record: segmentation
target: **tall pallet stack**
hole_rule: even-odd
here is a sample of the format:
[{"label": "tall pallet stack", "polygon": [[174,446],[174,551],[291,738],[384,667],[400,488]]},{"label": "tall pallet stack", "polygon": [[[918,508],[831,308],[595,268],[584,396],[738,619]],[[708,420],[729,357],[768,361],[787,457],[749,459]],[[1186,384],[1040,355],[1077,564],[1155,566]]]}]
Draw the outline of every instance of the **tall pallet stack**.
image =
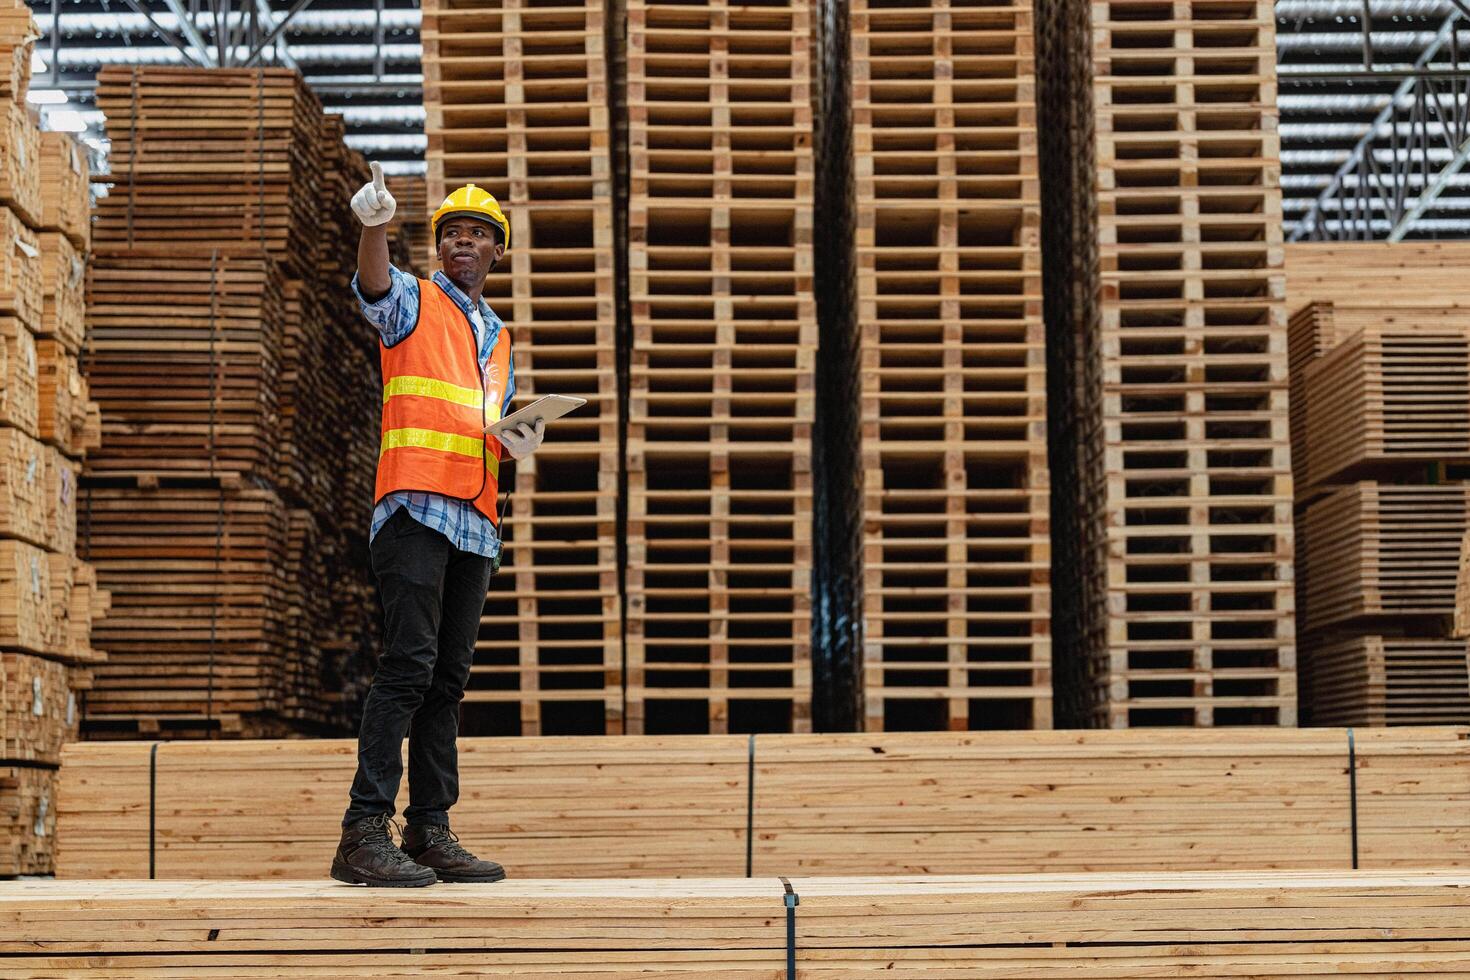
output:
[{"label": "tall pallet stack", "polygon": [[431,209],[451,190],[469,181],[494,192],[512,221],[510,251],[486,282],[485,298],[511,330],[519,405],[548,392],[588,398],[588,405],[556,423],[540,451],[501,474],[501,494],[509,497],[503,525],[503,565],[491,585],[463,711],[465,731],[478,734],[610,734],[623,732],[622,625],[618,578],[619,406],[616,362],[612,194],[605,39],[607,11],[602,2],[549,7],[513,0],[491,6],[470,0],[431,0],[424,4],[423,30],[428,146],[427,207]]},{"label": "tall pallet stack", "polygon": [[365,557],[377,423],[373,402],[380,387],[371,331],[361,323],[347,288],[354,251],[339,229],[353,227],[346,200],[368,174],[362,158],[342,146],[342,130],[293,72],[271,69],[216,71],[111,67],[99,73],[98,105],[106,113],[114,186],[98,206],[89,305],[88,365],[102,408],[106,450],[90,457],[84,478],[83,544],[117,605],[100,638],[113,654],[85,703],[84,730],[92,737],[259,735],[346,732],[372,663],[374,606]]},{"label": "tall pallet stack", "polygon": [[632,328],[628,441],[628,731],[633,732],[810,731],[812,516],[811,438],[817,334],[813,285],[813,199],[811,9],[805,0],[748,6],[716,0],[706,6],[635,0],[628,4],[628,100],[630,154],[629,257]]},{"label": "tall pallet stack", "polygon": [[1060,361],[1057,432],[1075,434],[1058,461],[1060,487],[1075,500],[1076,521],[1056,531],[1078,542],[1077,564],[1059,566],[1057,587],[1073,593],[1058,643],[1080,667],[1063,678],[1063,722],[1096,726],[1294,724],[1296,702],[1284,292],[1272,6],[1263,0],[1126,0],[1100,5],[1071,0],[1050,5],[1039,34],[1049,103],[1049,165],[1064,177],[1046,203],[1057,224],[1048,246],[1060,274],[1047,278],[1049,337],[1072,356]]},{"label": "tall pallet stack", "polygon": [[1303,721],[1320,725],[1397,725],[1470,722],[1470,681],[1466,674],[1467,642],[1453,630],[1457,579],[1470,511],[1470,291],[1445,271],[1470,259],[1470,248],[1460,243],[1415,244],[1362,246],[1361,254],[1327,246],[1293,247],[1290,300],[1295,307],[1290,332],[1293,449],[1296,484]]},{"label": "tall pallet stack", "polygon": [[1031,4],[1026,0],[1002,6],[945,0],[921,4],[858,0],[852,11],[852,49],[864,507],[865,695],[869,730],[1016,728],[1052,727],[1049,497],[1041,279],[1040,210]]},{"label": "tall pallet stack", "polygon": [[[77,479],[84,453],[97,445],[96,412],[77,364],[84,330],[83,291],[88,238],[88,163],[84,152],[68,135],[41,132],[25,110],[26,69],[0,79],[0,229],[7,243],[0,258],[0,876],[51,872],[55,834],[56,775],[62,743],[76,738],[80,712],[76,695],[90,684],[91,669],[103,656],[91,648],[92,622],[106,611],[107,595],[98,589],[93,568],[77,559]],[[24,3],[0,8],[0,64],[28,66],[35,26]]]}]

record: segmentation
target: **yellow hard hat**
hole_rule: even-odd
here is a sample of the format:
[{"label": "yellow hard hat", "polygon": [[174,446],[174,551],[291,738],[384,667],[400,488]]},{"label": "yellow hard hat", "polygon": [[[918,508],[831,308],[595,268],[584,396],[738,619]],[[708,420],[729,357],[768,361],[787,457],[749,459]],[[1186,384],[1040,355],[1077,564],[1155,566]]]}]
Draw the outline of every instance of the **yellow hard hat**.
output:
[{"label": "yellow hard hat", "polygon": [[500,228],[505,248],[510,248],[510,224],[494,195],[472,183],[457,189],[447,196],[431,218],[431,231],[437,244],[439,240],[438,230],[441,221],[451,216],[464,215],[486,221]]}]

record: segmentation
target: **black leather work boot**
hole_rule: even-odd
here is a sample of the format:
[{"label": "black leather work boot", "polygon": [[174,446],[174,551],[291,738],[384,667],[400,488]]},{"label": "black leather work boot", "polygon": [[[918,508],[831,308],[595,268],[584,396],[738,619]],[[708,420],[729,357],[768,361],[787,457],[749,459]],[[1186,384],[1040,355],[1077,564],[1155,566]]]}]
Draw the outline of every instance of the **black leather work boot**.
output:
[{"label": "black leather work boot", "polygon": [[436,883],[435,873],[409,859],[393,842],[390,831],[393,822],[387,813],[358,819],[345,829],[329,872],[332,878],[341,882],[379,887],[421,887]]},{"label": "black leather work boot", "polygon": [[436,875],[440,882],[487,883],[503,880],[506,876],[504,869],[497,863],[480,860],[461,846],[457,835],[446,826],[431,824],[420,825],[410,824],[404,829],[402,849],[407,856]]}]

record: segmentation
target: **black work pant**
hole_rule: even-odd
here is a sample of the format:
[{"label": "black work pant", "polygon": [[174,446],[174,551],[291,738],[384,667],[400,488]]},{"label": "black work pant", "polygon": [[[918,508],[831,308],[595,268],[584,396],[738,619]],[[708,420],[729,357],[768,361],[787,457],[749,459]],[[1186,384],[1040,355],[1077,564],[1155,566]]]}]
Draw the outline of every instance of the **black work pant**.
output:
[{"label": "black work pant", "polygon": [[448,810],[458,801],[459,789],[456,741],[460,710],[491,574],[491,559],[455,548],[445,536],[417,522],[401,508],[380,529],[371,544],[372,566],[378,580],[384,611],[384,649],[364,707],[359,737],[358,764],[343,825],[380,813],[393,814],[402,775],[402,744],[406,735],[409,741],[408,766],[409,804],[403,815],[408,823],[448,825]]}]

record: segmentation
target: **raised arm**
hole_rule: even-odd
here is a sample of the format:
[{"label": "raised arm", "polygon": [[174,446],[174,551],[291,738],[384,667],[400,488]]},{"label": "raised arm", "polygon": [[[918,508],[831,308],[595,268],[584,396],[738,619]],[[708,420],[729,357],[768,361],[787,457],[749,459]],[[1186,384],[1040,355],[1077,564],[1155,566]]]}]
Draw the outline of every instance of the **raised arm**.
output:
[{"label": "raised arm", "polygon": [[351,206],[362,225],[358,249],[358,286],[364,298],[371,303],[385,297],[392,286],[388,251],[387,226],[396,212],[396,200],[386,188],[381,164],[374,162],[370,164],[373,179],[361,187],[352,199]]}]

